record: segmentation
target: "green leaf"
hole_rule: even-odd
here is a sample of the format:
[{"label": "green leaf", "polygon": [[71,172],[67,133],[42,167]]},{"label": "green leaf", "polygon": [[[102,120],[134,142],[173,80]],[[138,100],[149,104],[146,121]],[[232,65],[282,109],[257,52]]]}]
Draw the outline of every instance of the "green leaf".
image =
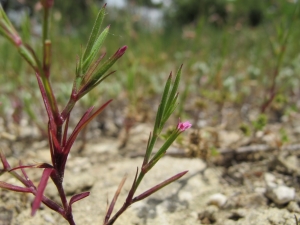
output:
[{"label": "green leaf", "polygon": [[89,55],[87,56],[82,65],[82,72],[83,74],[87,71],[91,64],[96,58],[100,49],[103,44],[103,43],[107,36],[109,30],[109,26],[107,27],[106,27],[96,40],[91,50]]},{"label": "green leaf", "polygon": [[164,117],[162,119],[162,123],[166,123],[166,122],[168,119],[172,114],[175,110],[178,104],[177,101],[178,97],[178,93],[177,93],[171,102],[170,106],[169,104],[168,107],[165,113],[164,112]]},{"label": "green leaf", "polygon": [[[83,58],[79,57],[78,56],[76,64],[76,68],[75,73],[76,71],[76,76],[74,80],[73,85],[72,92],[77,94],[79,88],[81,84],[83,78],[82,67],[83,61],[82,63],[82,59]],[[81,48],[81,54],[79,55],[82,55],[82,50]]]},{"label": "green leaf", "polygon": [[181,76],[182,64],[178,71],[176,75],[174,83],[170,94],[167,102],[166,105],[167,108],[171,106],[173,103],[174,105],[174,101],[173,101],[176,96],[178,89],[179,84]]},{"label": "green leaf", "polygon": [[172,75],[170,74],[166,83],[163,94],[161,102],[159,105],[156,116],[155,124],[153,130],[153,135],[150,139],[150,143],[149,141],[144,159],[144,160],[145,165],[148,161],[152,152],[153,148],[160,133],[163,127],[164,123],[162,123],[162,119],[164,115],[165,105],[168,96],[169,90],[171,85]]},{"label": "green leaf", "polygon": [[148,171],[164,156],[167,150],[176,139],[180,133],[177,129],[175,129],[163,145],[155,154],[146,167],[145,167],[147,172]]},{"label": "green leaf", "polygon": [[90,36],[88,42],[87,46],[82,58],[84,62],[88,56],[89,56],[92,49],[97,38],[103,21],[105,14],[105,5],[99,12],[96,19]]},{"label": "green leaf", "polygon": [[[165,115],[165,110],[170,88],[172,79],[172,74],[170,74],[165,86],[161,101],[159,108],[157,112],[155,126],[154,130],[160,133],[162,129],[164,124],[161,123],[164,113]],[[156,135],[156,132],[153,133]]]},{"label": "green leaf", "polygon": [[25,59],[30,65],[31,66],[35,69],[38,68],[38,64],[35,59],[35,58],[29,50],[23,45],[21,45],[18,50],[22,57],[26,58]]},{"label": "green leaf", "polygon": [[8,27],[13,27],[13,26],[6,14],[1,4],[0,5],[0,20],[4,19],[3,20],[10,26]]},{"label": "green leaf", "polygon": [[[127,46],[124,46],[119,49],[118,49],[116,53],[111,57],[95,72],[90,76],[90,74],[87,79],[88,80],[85,80],[80,88],[79,93],[79,99],[90,91],[96,86],[94,85],[100,83],[98,82],[103,76],[113,65],[125,52],[127,48]],[[86,78],[87,77],[83,78],[86,79]]]}]

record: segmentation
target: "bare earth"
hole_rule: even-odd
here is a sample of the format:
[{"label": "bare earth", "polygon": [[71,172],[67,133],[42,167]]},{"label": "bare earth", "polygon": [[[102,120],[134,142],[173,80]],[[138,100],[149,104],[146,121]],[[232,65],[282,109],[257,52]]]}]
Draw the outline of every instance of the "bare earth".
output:
[{"label": "bare earth", "polygon": [[[121,225],[179,224],[177,225],[200,224],[233,225],[291,225],[296,224],[295,217],[300,217],[299,180],[300,173],[299,160],[300,147],[296,142],[278,146],[279,136],[275,126],[268,126],[267,131],[260,134],[259,142],[246,145],[247,139],[238,131],[231,131],[220,128],[213,130],[207,128],[200,131],[192,129],[182,136],[181,144],[176,144],[169,149],[168,153],[145,178],[137,191],[140,193],[174,175],[185,170],[190,170],[183,178],[133,206],[120,217],[116,224]],[[124,142],[122,131],[115,135],[109,133],[103,134],[95,128],[88,132],[87,137],[88,141],[83,150],[79,140],[69,159],[65,179],[65,188],[69,197],[83,191],[90,191],[91,195],[85,199],[74,204],[73,208],[75,220],[78,225],[92,224],[90,225],[102,224],[108,200],[110,201],[122,178],[127,175],[127,180],[119,198],[116,209],[120,208],[125,199],[133,179],[136,168],[141,166],[143,153],[152,126],[143,123],[136,123],[131,129],[124,148],[119,148]],[[67,225],[66,221],[54,212],[42,205],[35,217],[30,217],[30,205],[34,197],[26,194],[15,193],[0,189],[0,225],[43,225],[54,224]],[[25,139],[28,135],[36,133],[35,128],[25,126],[20,128],[19,138],[13,141],[14,137],[2,131],[1,136],[4,141],[1,145],[12,166],[16,166],[20,158],[24,164],[32,164],[38,162],[49,162],[50,157],[46,141]],[[37,184],[42,173],[41,169],[27,169],[30,178]],[[46,195],[58,201],[56,190],[50,181],[46,191]],[[206,147],[217,141],[217,154],[209,153]],[[15,179],[6,175],[1,176],[1,181],[18,184]],[[217,140],[212,138],[213,134],[217,134]],[[205,135],[206,131],[210,136]]]}]

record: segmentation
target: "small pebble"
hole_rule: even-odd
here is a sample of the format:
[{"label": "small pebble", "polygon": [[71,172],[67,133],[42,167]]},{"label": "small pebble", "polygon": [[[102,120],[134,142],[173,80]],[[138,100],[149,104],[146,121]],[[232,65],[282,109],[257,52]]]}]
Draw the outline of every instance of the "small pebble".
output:
[{"label": "small pebble", "polygon": [[268,188],[266,194],[266,196],[270,199],[275,203],[279,205],[285,204],[290,202],[291,201],[295,198],[295,189],[293,188],[288,187],[284,186],[281,185],[274,188]]},{"label": "small pebble", "polygon": [[297,202],[293,201],[291,201],[288,205],[287,207],[288,211],[293,212],[300,213],[300,208]]},{"label": "small pebble", "polygon": [[214,205],[218,207],[218,208],[222,208],[226,203],[227,201],[227,197],[224,195],[220,193],[218,193],[210,196],[208,201],[208,205]]}]

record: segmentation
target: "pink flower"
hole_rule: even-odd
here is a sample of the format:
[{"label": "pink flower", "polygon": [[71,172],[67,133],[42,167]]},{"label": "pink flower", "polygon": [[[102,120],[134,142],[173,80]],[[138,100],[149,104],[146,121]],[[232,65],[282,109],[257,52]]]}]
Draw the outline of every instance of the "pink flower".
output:
[{"label": "pink flower", "polygon": [[189,121],[185,121],[187,122],[179,122],[177,126],[177,129],[181,132],[182,132],[190,128],[192,125]]}]

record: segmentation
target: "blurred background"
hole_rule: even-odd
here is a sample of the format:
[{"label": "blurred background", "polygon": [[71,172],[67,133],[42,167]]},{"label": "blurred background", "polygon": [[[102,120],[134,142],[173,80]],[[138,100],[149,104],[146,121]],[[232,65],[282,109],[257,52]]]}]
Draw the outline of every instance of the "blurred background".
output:
[{"label": "blurred background", "polygon": [[[100,8],[107,2],[107,13],[103,28],[110,24],[110,31],[103,50],[110,57],[120,46],[128,45],[127,53],[113,67],[118,71],[104,82],[108,85],[101,85],[81,101],[84,110],[88,106],[102,102],[110,97],[116,99],[114,113],[120,110],[123,117],[133,117],[135,121],[148,121],[152,118],[163,89],[163,85],[170,71],[174,72],[184,63],[183,75],[180,89],[180,102],[176,115],[191,120],[195,128],[225,124],[227,129],[240,129],[246,133],[248,129],[260,129],[267,123],[280,123],[292,121],[299,111],[300,83],[300,16],[297,1],[285,0],[111,0],[104,1],[93,0],[78,0],[74,1],[55,1],[52,13],[51,35],[53,44],[53,57],[52,78],[59,102],[62,108],[66,103],[71,90],[75,68],[76,58],[82,47],[86,43],[95,18]],[[0,113],[5,125],[9,120],[19,124],[24,117],[37,124],[40,119],[38,115],[42,110],[40,99],[35,77],[16,51],[7,41],[0,37],[0,77],[1,103]],[[38,1],[30,0],[0,0],[9,17],[21,33],[24,40],[35,48],[41,53],[40,45],[42,8]]]}]

